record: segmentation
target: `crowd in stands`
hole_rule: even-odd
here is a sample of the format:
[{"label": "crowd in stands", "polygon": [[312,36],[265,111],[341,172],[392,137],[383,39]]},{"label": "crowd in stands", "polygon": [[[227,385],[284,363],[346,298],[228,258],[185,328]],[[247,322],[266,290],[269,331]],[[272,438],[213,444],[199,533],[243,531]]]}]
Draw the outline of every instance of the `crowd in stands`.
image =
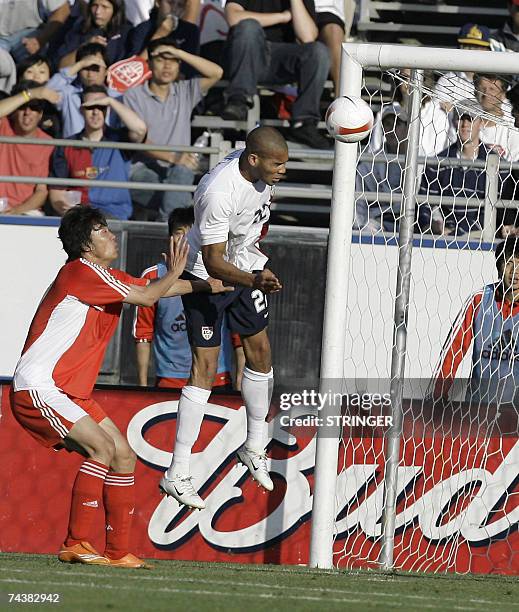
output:
[{"label": "crowd in stands", "polygon": [[[426,162],[419,166],[419,203],[416,209],[417,231],[436,235],[467,236],[481,236],[483,229],[487,174],[485,166],[491,154],[499,156],[498,197],[514,200],[517,192],[518,176],[511,164],[519,161],[519,87],[514,76],[463,72],[448,72],[441,75],[430,75],[432,82],[426,83],[420,115],[419,155]],[[362,194],[356,201],[355,222],[357,229],[375,233],[381,231],[394,231],[401,213],[401,197],[403,188],[402,157],[399,162],[396,156],[404,154],[407,143],[409,80],[410,71],[401,69],[394,85],[391,103],[382,105],[364,152],[373,155],[373,162],[362,161],[357,167],[356,190]],[[502,28],[493,32],[483,25],[468,23],[461,27],[458,34],[458,48],[467,50],[519,52],[519,0],[509,0],[507,4],[510,16]],[[516,210],[499,211],[497,225],[501,236],[519,232]],[[454,198],[454,203],[429,203],[428,198],[436,202],[437,198]],[[448,164],[449,159],[467,160],[467,164]]]},{"label": "crowd in stands", "polygon": [[[194,113],[210,112],[230,121],[245,122],[260,84],[269,84],[285,100],[279,116],[289,116],[286,138],[307,147],[330,149],[334,144],[317,123],[322,119],[324,82],[331,77],[337,94],[341,44],[347,33],[345,10],[350,0],[107,0],[105,0],[0,0],[0,135],[42,139],[61,138],[91,142],[130,142],[164,146],[192,145],[191,120]],[[453,72],[435,76],[434,95],[425,96],[421,112],[420,156],[430,160],[421,167],[421,195],[449,196],[459,199],[453,207],[423,202],[417,211],[417,227],[423,232],[458,236],[480,231],[484,222],[480,202],[484,199],[486,173],[471,167],[469,162],[496,154],[508,162],[519,162],[519,132],[512,129],[519,116],[519,91],[506,76]],[[4,143],[0,148],[1,175],[143,182],[191,187],[200,175],[199,155],[160,150],[136,151],[88,147]],[[365,149],[374,159],[358,163],[357,192],[390,195],[377,201],[364,196],[356,200],[355,226],[363,231],[396,231],[399,223],[403,176],[401,157],[406,154],[408,118],[408,71],[401,71],[390,104],[383,104]],[[77,186],[12,183],[0,183],[1,214],[61,215],[77,202],[98,206],[109,218],[166,221],[173,209],[191,205],[191,191],[167,191]],[[501,29],[492,32],[483,25],[468,23],[459,30],[458,46],[463,49],[519,52],[519,0],[508,0],[510,16]],[[516,189],[510,180],[500,180],[500,196],[515,197]],[[439,163],[442,158],[468,159],[467,165],[452,167]],[[505,222],[510,231],[515,229],[515,216]],[[221,80],[222,86],[205,95]]]},{"label": "crowd in stands", "polygon": [[[2,135],[44,139],[61,138],[90,142],[125,141],[164,146],[192,145],[191,118],[195,109],[203,113],[205,95],[224,75],[228,82],[217,110],[225,119],[246,120],[251,100],[261,82],[279,86],[298,85],[291,112],[290,139],[308,147],[330,149],[334,143],[316,128],[322,117],[320,103],[326,79],[331,75],[337,81],[340,46],[345,34],[342,0],[242,0],[212,5],[227,22],[228,36],[216,47],[202,49],[200,31],[202,20],[200,0],[0,0],[0,129]],[[72,146],[39,146],[32,144],[2,144],[0,158],[1,175],[161,183],[192,186],[199,170],[199,155],[167,151],[129,152],[116,149]],[[110,218],[166,221],[174,208],[191,205],[190,191],[151,191],[74,186],[49,189],[45,184],[25,184],[0,182],[0,194],[5,214],[60,215],[77,202],[98,206]]]}]

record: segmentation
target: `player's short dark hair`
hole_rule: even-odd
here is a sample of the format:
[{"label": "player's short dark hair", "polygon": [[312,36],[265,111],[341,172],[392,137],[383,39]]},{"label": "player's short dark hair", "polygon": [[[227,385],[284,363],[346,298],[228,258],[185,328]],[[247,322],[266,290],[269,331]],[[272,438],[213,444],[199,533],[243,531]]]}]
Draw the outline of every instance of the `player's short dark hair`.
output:
[{"label": "player's short dark hair", "polygon": [[88,56],[97,54],[101,55],[104,61],[107,66],[109,65],[106,49],[102,44],[98,43],[87,43],[82,45],[77,49],[76,54],[76,62],[81,60]]},{"label": "player's short dark hair", "polygon": [[496,246],[495,252],[496,264],[498,271],[502,269],[506,262],[511,258],[519,258],[519,236],[509,235],[501,242]]},{"label": "player's short dark hair", "polygon": [[82,102],[84,102],[87,94],[92,93],[103,93],[106,97],[108,94],[107,89],[105,86],[101,85],[91,85],[84,88],[80,95],[81,101]]},{"label": "player's short dark hair", "polygon": [[177,49],[177,44],[174,38],[168,37],[162,37],[157,39],[151,40],[147,46],[148,57],[150,61],[152,58],[152,54],[158,47],[163,46],[171,46]]},{"label": "player's short dark hair", "polygon": [[170,214],[168,218],[168,230],[170,237],[178,227],[187,226],[192,226],[194,222],[194,209],[193,205],[188,207],[179,207],[174,209]]},{"label": "player's short dark hair", "polygon": [[287,149],[287,144],[285,139],[277,129],[269,126],[261,126],[255,128],[247,135],[246,142],[246,154],[255,154],[261,157],[267,156],[275,152]]},{"label": "player's short dark hair", "polygon": [[85,251],[91,243],[91,232],[97,226],[106,226],[107,222],[105,216],[99,209],[88,206],[77,205],[67,211],[61,221],[58,231],[58,235],[68,256],[68,262],[75,260],[83,256]]}]

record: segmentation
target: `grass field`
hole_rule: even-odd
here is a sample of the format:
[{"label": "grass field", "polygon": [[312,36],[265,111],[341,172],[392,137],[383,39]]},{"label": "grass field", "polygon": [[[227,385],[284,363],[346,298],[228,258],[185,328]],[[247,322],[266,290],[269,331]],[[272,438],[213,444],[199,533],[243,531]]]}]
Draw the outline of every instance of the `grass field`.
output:
[{"label": "grass field", "polygon": [[95,612],[99,610],[152,611],[210,611],[283,612],[287,610],[307,611],[428,610],[519,611],[519,580],[510,577],[426,575],[400,573],[389,575],[377,572],[346,572],[318,571],[300,567],[265,565],[261,566],[167,561],[155,561],[153,571],[114,569],[61,564],[54,557],[42,555],[0,554],[0,609],[28,608],[28,605],[9,603],[8,593],[58,593],[61,603],[31,604],[31,608],[40,608]]}]

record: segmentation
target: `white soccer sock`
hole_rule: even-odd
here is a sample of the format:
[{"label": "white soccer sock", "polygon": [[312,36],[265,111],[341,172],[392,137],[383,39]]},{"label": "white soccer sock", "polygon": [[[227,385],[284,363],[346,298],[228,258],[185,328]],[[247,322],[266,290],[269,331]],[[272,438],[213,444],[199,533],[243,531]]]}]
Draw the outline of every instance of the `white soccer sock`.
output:
[{"label": "white soccer sock", "polygon": [[211,391],[193,386],[185,386],[182,391],[178,407],[176,429],[176,435],[173,458],[172,462],[166,473],[166,477],[171,479],[175,475],[189,475],[189,462],[191,454],[191,450],[198,437],[203,419],[206,407]]},{"label": "white soccer sock", "polygon": [[266,445],[266,432],[267,426],[265,420],[269,410],[272,395],[274,379],[272,369],[267,373],[263,373],[257,372],[245,367],[243,371],[243,375],[241,392],[245,403],[247,418],[247,436],[245,444],[249,449],[259,452],[263,452]]}]

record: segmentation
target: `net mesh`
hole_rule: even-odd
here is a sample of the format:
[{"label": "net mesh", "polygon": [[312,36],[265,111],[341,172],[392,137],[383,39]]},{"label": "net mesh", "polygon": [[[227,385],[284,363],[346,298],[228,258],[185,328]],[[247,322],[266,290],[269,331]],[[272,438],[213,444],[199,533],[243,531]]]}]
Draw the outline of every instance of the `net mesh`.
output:
[{"label": "net mesh", "polygon": [[[507,93],[513,83],[510,78],[456,73],[426,72],[421,88],[419,158],[415,184],[414,233],[408,305],[394,319],[400,248],[397,241],[404,216],[402,197],[409,137],[410,92],[417,87],[408,70],[394,70],[365,76],[362,94],[376,112],[376,122],[368,140],[360,145],[356,179],[354,239],[350,277],[344,375],[348,392],[367,396],[372,403],[362,410],[374,412],[373,396],[390,397],[396,385],[392,359],[395,331],[405,328],[406,336],[403,394],[403,425],[397,474],[397,495],[394,566],[406,570],[515,573],[519,564],[519,537],[516,529],[519,518],[519,453],[516,390],[519,383],[519,303],[514,300],[514,265],[519,263],[508,250],[514,247],[518,227],[515,202],[518,172],[514,164],[519,158],[519,138]],[[381,429],[343,429],[340,447],[334,551],[334,563],[340,567],[370,567],[378,565],[381,547],[387,441]],[[503,263],[498,276],[495,249],[508,236],[508,245],[499,261]],[[343,403],[343,414],[352,409]]]}]

